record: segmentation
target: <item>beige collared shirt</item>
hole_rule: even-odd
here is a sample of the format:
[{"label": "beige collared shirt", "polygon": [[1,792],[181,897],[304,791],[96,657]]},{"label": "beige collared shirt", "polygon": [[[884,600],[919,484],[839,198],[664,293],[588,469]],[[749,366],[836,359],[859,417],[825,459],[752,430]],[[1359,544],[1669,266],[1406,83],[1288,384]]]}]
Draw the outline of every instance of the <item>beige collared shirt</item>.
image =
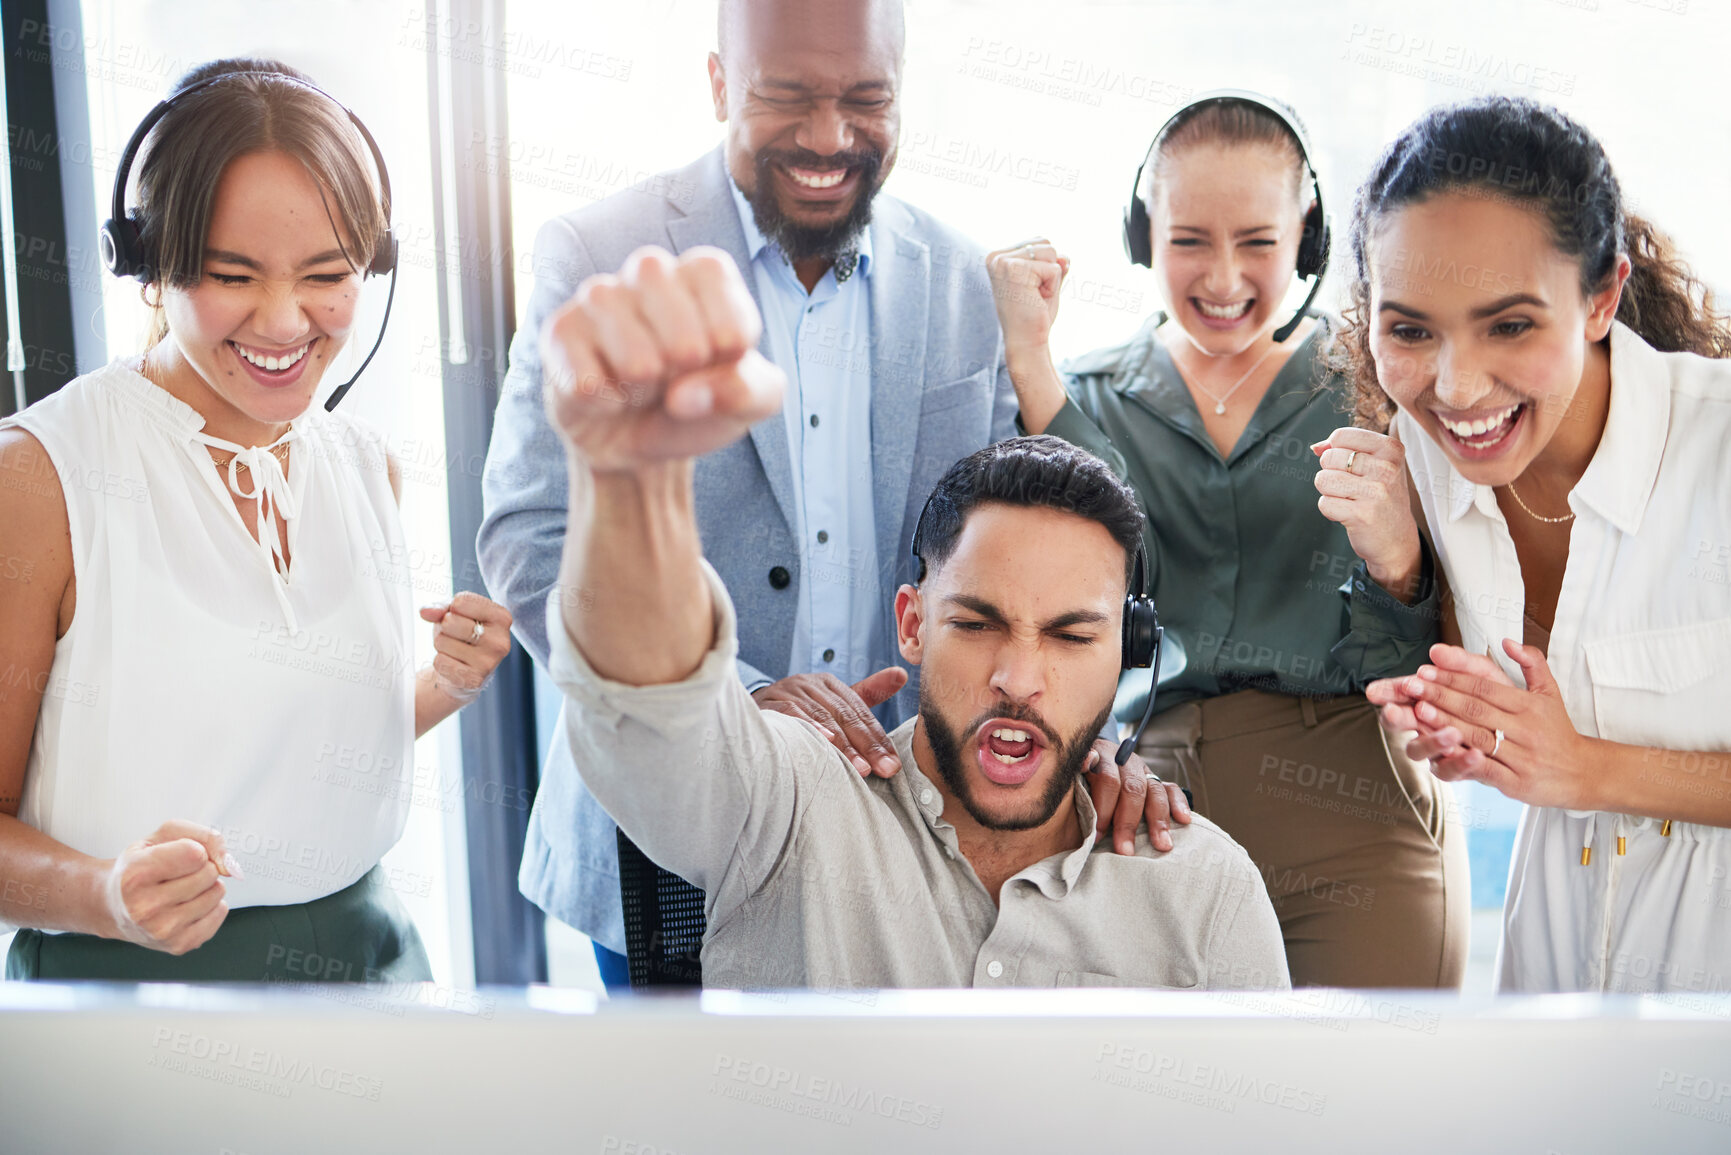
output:
[{"label": "beige collared shirt", "polygon": [[593,795],[646,855],[705,890],[708,924],[701,957],[706,985],[739,988],[952,987],[1108,985],[1173,988],[1286,988],[1290,985],[1280,930],[1260,875],[1243,849],[1201,816],[1172,830],[1174,850],[1158,855],[1139,829],[1135,856],[1119,856],[1094,838],[1095,811],[1084,788],[1076,789],[1080,846],[1028,866],[1004,883],[998,907],[961,852],[941,794],[917,767],[912,750],[913,720],[890,735],[904,768],[891,779],[863,778],[810,724],[758,708],[735,675],[735,612],[723,585],[705,562],[716,610],[716,641],[696,671],[681,683],[636,687],[599,678],[568,638],[555,588],[548,607],[552,677],[572,703],[564,714],[576,763]]}]

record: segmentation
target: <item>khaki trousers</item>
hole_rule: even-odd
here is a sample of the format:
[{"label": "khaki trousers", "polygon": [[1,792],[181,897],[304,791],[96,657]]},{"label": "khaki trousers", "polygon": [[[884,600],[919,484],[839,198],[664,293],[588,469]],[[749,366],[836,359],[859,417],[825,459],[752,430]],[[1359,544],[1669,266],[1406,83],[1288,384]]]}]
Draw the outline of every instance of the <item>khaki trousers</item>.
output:
[{"label": "khaki trousers", "polygon": [[1448,828],[1449,788],[1402,752],[1406,737],[1386,735],[1373,708],[1361,694],[1311,700],[1251,690],[1183,704],[1156,716],[1137,750],[1154,772],[1193,791],[1196,810],[1219,825],[1246,850],[1260,870],[1282,928],[1293,986],[1459,988],[1465,969],[1470,911],[1470,878],[1463,831]]}]

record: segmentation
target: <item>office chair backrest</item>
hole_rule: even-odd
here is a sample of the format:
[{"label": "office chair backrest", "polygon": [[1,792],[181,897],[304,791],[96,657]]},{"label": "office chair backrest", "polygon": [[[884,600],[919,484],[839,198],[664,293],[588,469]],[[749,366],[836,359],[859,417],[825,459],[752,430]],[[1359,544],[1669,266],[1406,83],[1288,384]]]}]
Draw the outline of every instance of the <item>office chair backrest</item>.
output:
[{"label": "office chair backrest", "polygon": [[704,892],[684,879],[656,865],[620,830],[617,835],[621,893],[631,988],[702,986],[700,951],[706,925]]}]

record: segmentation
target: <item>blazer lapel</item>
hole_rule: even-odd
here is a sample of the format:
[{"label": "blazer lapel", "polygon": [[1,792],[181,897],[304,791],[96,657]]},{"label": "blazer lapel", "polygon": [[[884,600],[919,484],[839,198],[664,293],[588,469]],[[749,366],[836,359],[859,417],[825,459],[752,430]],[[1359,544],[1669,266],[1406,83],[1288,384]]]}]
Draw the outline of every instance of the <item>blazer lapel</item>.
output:
[{"label": "blazer lapel", "polygon": [[[687,169],[698,191],[687,209],[669,197],[669,206],[678,214],[668,220],[668,234],[676,254],[704,244],[722,249],[733,258],[761,314],[763,307],[727,175],[723,149],[719,147]],[[791,458],[783,416],[779,411],[751,427],[749,434],[776,500],[791,531],[797,533],[798,520],[794,494]],[[759,351],[767,355],[767,336],[760,342]]]},{"label": "blazer lapel", "polygon": [[931,276],[930,246],[910,236],[911,228],[897,202],[881,196],[875,206],[872,241],[874,266],[870,274],[871,326],[871,432],[876,529],[880,572],[893,576],[905,551],[904,526],[916,446],[922,394],[925,383],[927,324]]}]

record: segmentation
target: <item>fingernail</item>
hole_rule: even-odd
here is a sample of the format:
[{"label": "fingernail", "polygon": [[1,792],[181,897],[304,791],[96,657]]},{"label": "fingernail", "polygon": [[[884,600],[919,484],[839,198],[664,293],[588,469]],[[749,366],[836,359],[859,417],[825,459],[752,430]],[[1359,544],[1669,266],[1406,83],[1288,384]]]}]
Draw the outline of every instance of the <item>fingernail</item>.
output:
[{"label": "fingernail", "polygon": [[1420,667],[1417,672],[1419,677],[1429,681],[1434,681],[1437,677],[1437,669],[1432,666],[1426,665]]},{"label": "fingernail", "polygon": [[892,756],[886,755],[879,758],[876,763],[878,771],[887,776],[893,774],[899,769],[899,760]]},{"label": "fingernail", "polygon": [[1311,444],[1310,448],[1313,453],[1319,456],[1328,446],[1328,441],[1323,441]]},{"label": "fingernail", "polygon": [[244,879],[245,875],[238,862],[230,852],[225,851],[223,855],[223,864],[225,872],[236,879]]},{"label": "fingernail", "polygon": [[710,389],[705,386],[693,386],[677,390],[670,399],[670,404],[676,416],[689,417],[699,417],[709,414],[713,407],[713,395]]},{"label": "fingernail", "polygon": [[866,763],[864,759],[856,755],[851,759],[853,764],[857,771],[862,777],[870,775],[870,766]]}]

